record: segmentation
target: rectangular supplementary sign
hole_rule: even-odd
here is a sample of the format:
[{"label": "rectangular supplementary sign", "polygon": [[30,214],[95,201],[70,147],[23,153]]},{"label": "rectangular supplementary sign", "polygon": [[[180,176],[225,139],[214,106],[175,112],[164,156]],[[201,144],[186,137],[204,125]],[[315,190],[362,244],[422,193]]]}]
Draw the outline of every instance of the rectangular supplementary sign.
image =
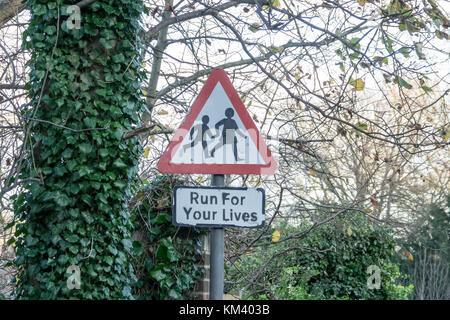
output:
[{"label": "rectangular supplementary sign", "polygon": [[261,188],[242,188],[220,187],[199,187],[177,186],[174,188],[173,205],[173,224],[180,226],[205,226],[236,227],[255,228],[264,226],[265,214],[265,191]]}]

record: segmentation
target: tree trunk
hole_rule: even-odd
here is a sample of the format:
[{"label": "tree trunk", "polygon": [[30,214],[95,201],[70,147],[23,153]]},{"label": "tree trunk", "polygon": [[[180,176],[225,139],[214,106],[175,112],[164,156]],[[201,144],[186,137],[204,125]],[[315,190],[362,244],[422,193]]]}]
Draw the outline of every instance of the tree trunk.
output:
[{"label": "tree trunk", "polygon": [[3,25],[9,20],[25,9],[25,4],[22,3],[22,0],[0,0],[0,26]]}]

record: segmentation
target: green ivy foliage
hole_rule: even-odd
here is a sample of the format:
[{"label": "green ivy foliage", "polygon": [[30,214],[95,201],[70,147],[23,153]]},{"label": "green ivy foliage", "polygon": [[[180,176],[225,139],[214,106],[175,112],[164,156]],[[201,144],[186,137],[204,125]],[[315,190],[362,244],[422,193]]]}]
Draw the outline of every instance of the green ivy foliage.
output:
[{"label": "green ivy foliage", "polygon": [[[143,46],[139,38],[141,14],[145,8],[139,0],[99,0],[81,10],[81,29],[68,29],[68,21],[71,13],[66,10],[74,1],[29,0],[25,1],[31,13],[30,25],[24,34],[23,46],[31,55],[27,64],[30,78],[26,86],[30,103],[23,107],[22,114],[27,125],[24,147],[28,151],[22,165],[20,178],[24,180],[23,191],[13,198],[15,213],[15,236],[9,243],[15,242],[16,256],[14,263],[18,269],[16,296],[22,299],[132,299],[131,284],[134,272],[127,256],[132,248],[130,233],[132,226],[126,205],[131,197],[130,185],[137,173],[138,158],[143,151],[137,138],[122,140],[123,133],[136,127],[145,102],[141,98],[140,86],[145,74],[142,68]],[[67,285],[68,276],[67,270],[73,264],[81,269],[81,288],[70,290]]]},{"label": "green ivy foliage", "polygon": [[[298,226],[289,226],[284,228],[280,242],[267,247],[256,247],[249,255],[245,255],[234,265],[227,265],[227,276],[231,283],[247,283],[238,280],[244,277],[252,277],[262,267],[267,260],[276,255],[274,259],[266,266],[259,280],[248,288],[244,295],[247,299],[327,299],[344,300],[367,299],[407,299],[408,295],[412,290],[411,286],[403,287],[396,282],[405,277],[399,271],[398,265],[391,263],[394,252],[394,241],[392,229],[373,225],[365,216],[355,212],[349,212],[344,216],[340,216],[330,223],[316,228],[301,239],[295,238],[285,241],[281,240],[312,226],[304,222]],[[379,267],[381,271],[381,285],[379,289],[370,289],[367,285],[368,279],[373,273],[367,273],[368,267],[372,265]],[[243,289],[238,287],[227,287],[228,291]]]},{"label": "green ivy foliage", "polygon": [[155,177],[149,184],[145,184],[138,191],[130,205],[133,225],[133,251],[132,261],[137,278],[133,288],[133,293],[137,299],[155,299],[159,300],[174,299],[193,299],[197,282],[201,279],[205,271],[201,265],[202,261],[201,249],[202,239],[205,234],[205,230],[194,228],[185,228],[175,227],[172,223],[171,207],[172,203],[173,186],[183,182],[165,175]]}]

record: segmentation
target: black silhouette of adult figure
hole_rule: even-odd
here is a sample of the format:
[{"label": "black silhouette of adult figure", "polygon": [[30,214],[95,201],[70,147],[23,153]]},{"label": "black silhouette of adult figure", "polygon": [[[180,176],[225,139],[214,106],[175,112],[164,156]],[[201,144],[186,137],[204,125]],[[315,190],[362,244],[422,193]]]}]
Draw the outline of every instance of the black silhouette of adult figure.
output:
[{"label": "black silhouette of adult figure", "polygon": [[[207,146],[208,146],[206,139],[207,137],[212,138],[213,138],[212,134],[208,125],[210,118],[206,115],[202,117],[202,123],[200,124],[194,125],[190,131],[190,137],[191,143],[185,144],[183,147],[183,151],[186,152],[186,151],[189,147],[192,148],[200,142],[202,143],[203,151],[204,154],[206,158],[210,158],[209,157]],[[195,132],[197,132],[197,133],[194,139],[194,136]]]},{"label": "black silhouette of adult figure", "polygon": [[225,111],[225,115],[226,117],[215,124],[215,129],[219,130],[220,127],[223,126],[222,134],[220,140],[217,145],[213,148],[211,152],[211,156],[214,157],[214,154],[217,148],[222,147],[226,144],[233,143],[233,150],[235,161],[241,160],[243,159],[238,158],[237,147],[237,140],[236,133],[242,137],[247,138],[244,133],[241,132],[237,125],[236,121],[232,118],[234,115],[234,110],[231,108],[227,108]]}]

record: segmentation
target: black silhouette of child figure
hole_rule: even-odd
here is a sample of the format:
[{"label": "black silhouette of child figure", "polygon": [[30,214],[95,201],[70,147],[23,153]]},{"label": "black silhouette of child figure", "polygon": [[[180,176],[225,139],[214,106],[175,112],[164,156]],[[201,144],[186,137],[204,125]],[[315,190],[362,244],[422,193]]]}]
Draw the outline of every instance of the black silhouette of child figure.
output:
[{"label": "black silhouette of child figure", "polygon": [[[200,142],[202,143],[203,151],[205,157],[208,158],[210,157],[208,153],[206,138],[208,137],[211,138],[215,138],[213,137],[208,125],[210,118],[206,115],[202,117],[202,124],[200,124],[194,125],[190,131],[190,137],[191,143],[185,144],[183,147],[183,151],[186,152],[186,151],[189,147],[192,148]],[[193,138],[195,132],[197,132],[197,134],[194,139],[194,136]]]},{"label": "black silhouette of child figure", "polygon": [[234,110],[231,108],[227,108],[225,111],[225,115],[226,117],[215,124],[215,129],[219,130],[220,126],[224,126],[223,127],[221,138],[218,144],[213,148],[211,152],[211,156],[214,157],[214,154],[217,148],[224,146],[226,144],[233,143],[233,150],[235,161],[241,160],[243,159],[238,158],[237,147],[237,140],[236,133],[242,137],[247,138],[245,134],[240,131],[235,120],[231,119],[234,115]]}]

